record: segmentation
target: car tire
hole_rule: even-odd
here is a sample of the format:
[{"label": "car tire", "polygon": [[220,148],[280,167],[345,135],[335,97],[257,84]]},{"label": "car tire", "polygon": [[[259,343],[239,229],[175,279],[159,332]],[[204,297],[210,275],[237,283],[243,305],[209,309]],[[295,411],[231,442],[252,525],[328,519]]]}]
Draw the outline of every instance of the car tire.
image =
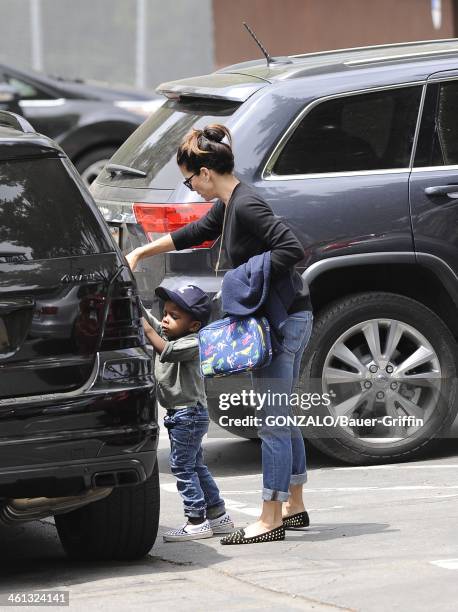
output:
[{"label": "car tire", "polygon": [[[376,392],[375,398],[384,392],[386,413],[396,411],[401,417],[404,410],[420,410],[420,400],[415,405],[415,398],[429,397],[429,404],[425,403],[425,415],[431,415],[413,434],[403,437],[373,438],[355,435],[354,430],[319,424],[304,428],[304,436],[315,446],[328,455],[352,464],[370,464],[396,462],[416,459],[445,437],[457,414],[456,389],[457,363],[457,343],[449,329],[436,314],[419,302],[401,295],[378,292],[369,292],[346,297],[334,302],[316,316],[311,340],[304,354],[301,367],[301,390],[328,392],[331,405],[326,407],[323,400],[319,408],[311,408],[308,413],[316,417],[335,416],[350,407],[361,391],[354,386],[348,394],[347,404],[343,404],[344,385],[368,385],[367,379],[360,382],[335,382],[340,374],[335,370],[341,367],[345,372],[354,370],[334,355],[349,359],[345,347],[350,346],[352,353],[365,361],[364,339],[374,328],[379,330],[380,346],[385,346],[385,356],[389,354],[388,343],[391,328],[396,331],[404,329],[396,349],[403,364],[411,351],[415,352],[415,340],[434,351],[434,359],[418,367],[424,369],[423,387],[418,391],[419,382],[411,379],[405,384],[387,376],[386,371],[393,366],[389,365],[372,375],[370,383],[374,388],[363,402],[363,412],[371,402],[376,415],[383,409],[383,401],[373,399],[376,388],[385,390]],[[440,368],[438,380],[433,379],[433,367],[430,376],[435,382],[428,388],[428,368],[430,363]],[[391,395],[386,382],[387,377],[398,388]],[[412,368],[404,372],[404,378],[411,377],[416,372]],[[407,401],[401,393],[416,390]],[[347,343],[343,349],[341,339],[346,339]],[[353,376],[360,376],[355,366]],[[370,354],[370,344],[367,340],[367,349]],[[394,363],[395,370],[402,367]],[[356,403],[355,410],[361,409]]]},{"label": "car tire", "polygon": [[70,558],[80,560],[132,560],[144,557],[152,547],[157,535],[159,520],[160,499],[158,466],[156,462],[153,472],[147,480],[139,485],[115,488],[108,497],[68,513],[55,516],[55,522],[60,539],[64,549]]},{"label": "car tire", "polygon": [[95,149],[85,154],[76,160],[75,165],[83,180],[88,187],[95,179],[106,164],[111,158],[117,150],[118,146],[108,146]]}]

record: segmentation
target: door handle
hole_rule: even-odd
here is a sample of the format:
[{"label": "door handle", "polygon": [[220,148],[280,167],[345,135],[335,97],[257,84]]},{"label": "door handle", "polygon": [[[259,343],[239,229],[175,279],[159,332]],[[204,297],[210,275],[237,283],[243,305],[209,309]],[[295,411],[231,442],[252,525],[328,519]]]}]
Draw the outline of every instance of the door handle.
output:
[{"label": "door handle", "polygon": [[458,185],[443,185],[441,186],[434,186],[426,187],[424,191],[426,195],[433,196],[450,196],[455,193],[458,199]]}]

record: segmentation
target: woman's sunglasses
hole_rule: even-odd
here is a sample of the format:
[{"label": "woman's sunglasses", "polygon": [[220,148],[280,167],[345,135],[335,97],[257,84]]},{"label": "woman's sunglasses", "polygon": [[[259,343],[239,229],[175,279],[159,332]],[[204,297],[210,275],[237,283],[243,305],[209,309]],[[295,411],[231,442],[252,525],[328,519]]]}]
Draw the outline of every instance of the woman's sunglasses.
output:
[{"label": "woman's sunglasses", "polygon": [[183,183],[186,187],[192,191],[194,191],[194,189],[191,182],[193,178],[199,174],[200,172],[200,171],[193,174],[189,177],[183,181]]}]

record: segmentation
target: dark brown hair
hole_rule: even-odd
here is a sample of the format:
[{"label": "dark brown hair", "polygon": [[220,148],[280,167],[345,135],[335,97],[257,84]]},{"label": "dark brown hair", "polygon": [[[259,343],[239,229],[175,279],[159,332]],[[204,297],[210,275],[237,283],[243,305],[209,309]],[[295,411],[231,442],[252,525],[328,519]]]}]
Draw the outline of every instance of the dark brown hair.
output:
[{"label": "dark brown hair", "polygon": [[[220,174],[232,173],[234,166],[234,158],[232,150],[232,140],[230,132],[225,126],[218,124],[207,125],[203,130],[193,129],[184,139],[178,149],[177,154],[177,162],[179,166],[185,166],[187,170],[194,173],[198,173],[203,166]],[[228,144],[221,142],[226,136]]]}]

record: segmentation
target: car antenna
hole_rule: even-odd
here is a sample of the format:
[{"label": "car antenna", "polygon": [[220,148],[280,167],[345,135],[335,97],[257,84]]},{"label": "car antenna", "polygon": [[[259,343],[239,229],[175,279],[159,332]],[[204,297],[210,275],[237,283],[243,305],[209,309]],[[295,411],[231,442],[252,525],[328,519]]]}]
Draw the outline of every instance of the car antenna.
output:
[{"label": "car antenna", "polygon": [[243,25],[254,40],[257,45],[265,57],[268,65],[278,63],[293,63],[289,57],[272,57],[265,48],[259,40],[254,32],[249,25],[245,22],[243,22]]}]

